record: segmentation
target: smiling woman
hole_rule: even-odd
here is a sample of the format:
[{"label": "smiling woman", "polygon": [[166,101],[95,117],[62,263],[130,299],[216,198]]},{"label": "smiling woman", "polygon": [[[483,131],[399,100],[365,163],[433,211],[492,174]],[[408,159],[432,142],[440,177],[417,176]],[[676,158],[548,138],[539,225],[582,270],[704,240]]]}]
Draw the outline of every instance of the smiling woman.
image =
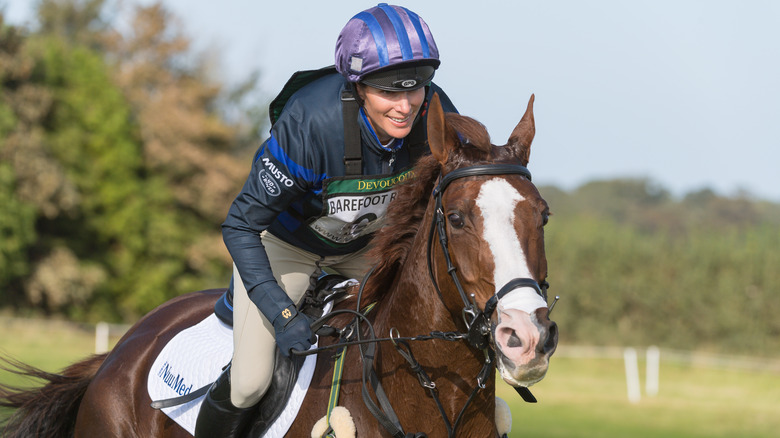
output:
[{"label": "smiling woman", "polygon": [[413,123],[424,101],[425,95],[424,89],[420,88],[413,91],[389,91],[365,85],[360,84],[356,87],[358,94],[363,101],[363,111],[382,145],[388,147],[394,140],[408,136],[412,129]]},{"label": "smiling woman", "polygon": [[223,237],[234,263],[233,280],[224,301],[233,306],[234,346],[231,365],[209,391],[199,413],[195,437],[239,435],[254,407],[271,385],[277,345],[282,355],[289,357],[292,350],[305,351],[315,342],[307,317],[296,310],[311,280],[325,267],[351,278],[362,278],[371,266],[365,255],[367,242],[380,227],[396,187],[385,187],[382,192],[355,188],[355,181],[400,181],[416,159],[427,152],[424,106],[437,93],[445,111],[455,111],[445,94],[431,82],[440,63],[438,48],[426,23],[420,16],[406,8],[383,3],[358,13],[348,20],[335,41],[334,67],[295,74],[272,104],[272,126],[270,136],[258,151],[244,187],[233,202],[223,226]]}]

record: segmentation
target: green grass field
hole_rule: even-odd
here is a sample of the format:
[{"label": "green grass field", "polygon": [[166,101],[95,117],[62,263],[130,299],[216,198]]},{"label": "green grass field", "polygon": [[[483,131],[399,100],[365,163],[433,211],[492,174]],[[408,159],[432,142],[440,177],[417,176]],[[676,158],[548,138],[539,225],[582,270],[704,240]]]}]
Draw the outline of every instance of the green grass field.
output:
[{"label": "green grass field", "polygon": [[[623,359],[566,358],[564,345],[560,357],[553,357],[547,378],[531,388],[539,401],[536,405],[524,403],[507,384],[498,383],[498,395],[511,404],[513,415],[513,436],[518,437],[677,437],[777,437],[780,429],[780,384],[780,373],[717,369],[664,361],[662,350],[661,357],[659,395],[649,398],[643,393],[639,403],[633,404],[628,401]],[[644,363],[640,363],[640,374],[644,385]]]},{"label": "green grass field", "polygon": [[[498,395],[509,403],[513,412],[513,428],[511,437],[662,437],[666,438],[683,437],[777,437],[780,429],[780,372],[750,371],[735,369],[720,369],[665,360],[661,351],[660,387],[658,396],[648,398],[643,392],[641,401],[636,404],[628,403],[623,360],[619,358],[570,357],[565,346],[560,346],[559,355],[554,357],[546,379],[531,388],[540,403],[527,405],[507,384],[498,383]],[[94,330],[78,329],[67,323],[34,322],[0,318],[0,352],[50,371],[56,371],[94,352]],[[0,370],[0,383],[25,383]],[[644,385],[644,363],[640,363],[640,371]]]}]

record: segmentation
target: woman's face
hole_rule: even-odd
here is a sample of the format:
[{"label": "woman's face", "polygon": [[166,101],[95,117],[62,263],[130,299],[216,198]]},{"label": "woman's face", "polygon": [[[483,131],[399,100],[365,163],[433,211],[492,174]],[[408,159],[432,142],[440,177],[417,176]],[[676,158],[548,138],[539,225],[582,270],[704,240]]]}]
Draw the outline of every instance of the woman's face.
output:
[{"label": "woman's face", "polygon": [[364,102],[364,110],[381,143],[386,144],[393,138],[404,138],[411,132],[413,122],[424,100],[425,94],[425,88],[421,88],[411,91],[387,91],[361,84],[358,84],[358,93]]}]

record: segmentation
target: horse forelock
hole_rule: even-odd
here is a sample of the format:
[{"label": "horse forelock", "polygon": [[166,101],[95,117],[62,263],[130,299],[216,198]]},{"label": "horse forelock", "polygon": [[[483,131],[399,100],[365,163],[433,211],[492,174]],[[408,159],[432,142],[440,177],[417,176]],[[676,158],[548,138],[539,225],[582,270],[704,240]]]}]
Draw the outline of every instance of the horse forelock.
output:
[{"label": "horse forelock", "polygon": [[456,133],[459,143],[453,149],[454,153],[451,155],[447,166],[449,170],[489,159],[493,146],[491,143],[491,139],[484,125],[472,118],[454,113],[446,113],[446,120],[449,127]]}]

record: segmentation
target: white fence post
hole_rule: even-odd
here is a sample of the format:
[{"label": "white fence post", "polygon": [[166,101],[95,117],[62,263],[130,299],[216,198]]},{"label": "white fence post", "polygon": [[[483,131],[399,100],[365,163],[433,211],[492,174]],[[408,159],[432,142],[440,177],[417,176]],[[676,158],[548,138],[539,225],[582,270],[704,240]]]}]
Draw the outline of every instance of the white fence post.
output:
[{"label": "white fence post", "polygon": [[108,351],[109,340],[109,336],[110,328],[108,323],[104,322],[100,322],[96,325],[95,340],[95,353],[98,354],[103,353]]},{"label": "white fence post", "polygon": [[660,349],[656,346],[651,346],[647,348],[646,357],[646,394],[651,397],[658,395],[659,389],[659,378],[660,356]]},{"label": "white fence post", "polygon": [[624,350],[624,357],[626,376],[628,398],[629,402],[634,403],[634,404],[639,402],[641,398],[638,365],[637,354],[636,349],[629,347]]}]

